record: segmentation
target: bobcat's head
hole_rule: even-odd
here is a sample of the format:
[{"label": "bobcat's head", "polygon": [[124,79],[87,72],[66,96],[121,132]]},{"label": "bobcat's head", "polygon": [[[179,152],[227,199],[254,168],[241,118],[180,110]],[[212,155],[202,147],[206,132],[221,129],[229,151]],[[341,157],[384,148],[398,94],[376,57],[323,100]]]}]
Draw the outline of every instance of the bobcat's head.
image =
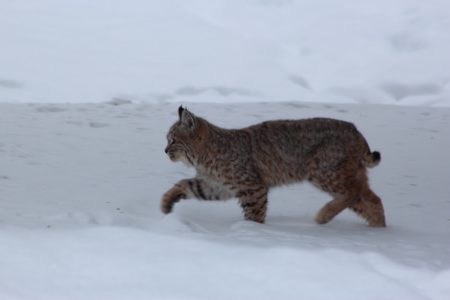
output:
[{"label": "bobcat's head", "polygon": [[199,130],[200,120],[185,108],[184,109],[181,105],[178,110],[179,120],[172,125],[167,135],[167,139],[168,143],[165,152],[172,161],[181,161],[189,165],[194,165],[196,144],[201,139]]}]

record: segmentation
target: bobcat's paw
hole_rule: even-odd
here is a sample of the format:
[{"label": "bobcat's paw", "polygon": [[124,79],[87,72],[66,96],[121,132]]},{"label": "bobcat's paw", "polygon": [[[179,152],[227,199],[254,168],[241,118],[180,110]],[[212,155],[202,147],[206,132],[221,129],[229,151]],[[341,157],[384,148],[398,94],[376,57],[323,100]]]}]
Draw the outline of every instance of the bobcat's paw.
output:
[{"label": "bobcat's paw", "polygon": [[315,220],[315,222],[318,224],[322,225],[328,223],[330,220],[331,222],[332,217],[331,217],[325,213],[327,212],[321,211],[316,215]]},{"label": "bobcat's paw", "polygon": [[164,199],[161,201],[160,208],[162,212],[162,213],[167,214],[171,213],[171,212],[173,208],[173,203],[172,203],[168,201],[165,201]]},{"label": "bobcat's paw", "polygon": [[162,197],[160,206],[161,210],[164,214],[168,214],[172,211],[174,204],[180,200],[180,199],[185,198],[185,194],[181,191],[179,187],[175,186],[175,187],[166,192]]}]

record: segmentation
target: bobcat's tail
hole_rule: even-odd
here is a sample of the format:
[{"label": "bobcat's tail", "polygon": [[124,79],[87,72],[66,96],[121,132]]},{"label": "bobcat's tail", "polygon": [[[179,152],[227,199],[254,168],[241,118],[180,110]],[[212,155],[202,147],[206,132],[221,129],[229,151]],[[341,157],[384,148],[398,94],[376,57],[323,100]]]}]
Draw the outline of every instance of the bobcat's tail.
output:
[{"label": "bobcat's tail", "polygon": [[364,165],[370,168],[377,166],[380,162],[381,160],[381,156],[380,152],[376,151],[370,152],[370,151],[364,156],[363,161]]}]

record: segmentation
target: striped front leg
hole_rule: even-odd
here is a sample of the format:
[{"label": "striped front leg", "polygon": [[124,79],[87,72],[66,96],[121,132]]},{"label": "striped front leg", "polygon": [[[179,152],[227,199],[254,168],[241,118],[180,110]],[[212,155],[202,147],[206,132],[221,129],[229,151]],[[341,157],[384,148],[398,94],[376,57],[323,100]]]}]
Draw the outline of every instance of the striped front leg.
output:
[{"label": "striped front leg", "polygon": [[234,193],[227,187],[219,183],[208,178],[198,177],[181,180],[163,195],[161,202],[161,209],[164,214],[168,214],[172,211],[174,204],[182,199],[196,198],[202,200],[225,200],[234,197]]},{"label": "striped front leg", "polygon": [[181,181],[176,184],[162,196],[161,202],[160,205],[161,211],[165,214],[167,214],[171,212],[175,203],[181,200],[187,198],[187,186],[186,182],[182,181]]},{"label": "striped front leg", "polygon": [[247,187],[240,190],[237,194],[239,198],[239,201],[244,212],[245,219],[253,221],[260,223],[264,223],[265,218],[267,210],[267,195],[268,191],[266,187],[262,186],[254,186],[252,187]]}]

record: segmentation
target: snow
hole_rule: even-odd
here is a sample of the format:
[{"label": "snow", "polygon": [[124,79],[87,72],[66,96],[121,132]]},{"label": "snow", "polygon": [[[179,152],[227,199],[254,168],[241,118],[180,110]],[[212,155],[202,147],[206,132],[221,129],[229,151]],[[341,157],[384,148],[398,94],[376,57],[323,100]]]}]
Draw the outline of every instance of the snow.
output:
[{"label": "snow", "polygon": [[[0,299],[12,300],[193,299],[450,299],[450,172],[448,154],[450,147],[450,2],[443,0],[352,1],[236,0],[148,1],[88,0],[17,0],[1,3],[0,16]],[[382,152],[382,163],[370,171],[371,187],[383,199],[388,227],[381,229],[370,228],[350,211],[342,213],[326,226],[314,223],[314,215],[330,197],[306,183],[277,188],[270,192],[268,216],[265,225],[244,221],[237,199],[221,202],[182,201],[176,205],[173,213],[166,216],[159,211],[160,196],[181,178],[192,176],[195,171],[169,161],[164,152],[167,130],[176,119],[180,103],[221,127],[236,128],[271,119],[295,119],[313,117],[332,117],[353,122],[366,137],[372,149]]]},{"label": "snow", "polygon": [[95,104],[0,104],[1,119],[0,166],[0,199],[2,206],[0,213],[0,299],[9,299],[295,299],[448,299],[450,289],[450,247],[449,234],[450,188],[447,183],[450,173],[445,157],[450,146],[450,112],[449,108],[401,107],[373,105],[297,103],[219,104],[187,103],[190,110],[224,127],[239,127],[267,119],[320,116],[340,118],[354,122],[365,135],[373,149],[382,151],[383,162],[369,172],[373,189],[384,199],[388,228],[372,229],[350,212],[345,212],[325,226],[314,224],[314,215],[329,197],[306,183],[279,188],[271,192],[267,222],[263,225],[245,221],[236,200],[213,202],[189,200],[177,204],[173,214],[165,216],[159,211],[160,196],[177,180],[192,175],[193,171],[182,164],[171,163],[164,153],[166,131],[177,117],[177,104],[120,103],[112,102]]},{"label": "snow", "polygon": [[450,106],[450,37],[448,33],[450,2],[446,0],[389,0],[369,1],[336,0],[328,1],[260,0],[181,0],[159,1],[131,0],[126,2],[117,0],[42,0],[36,1],[16,0],[3,3],[0,10],[0,102],[104,102],[115,98],[151,102],[169,101],[184,102],[234,102],[289,101],[361,103],[380,103],[384,104]]}]

